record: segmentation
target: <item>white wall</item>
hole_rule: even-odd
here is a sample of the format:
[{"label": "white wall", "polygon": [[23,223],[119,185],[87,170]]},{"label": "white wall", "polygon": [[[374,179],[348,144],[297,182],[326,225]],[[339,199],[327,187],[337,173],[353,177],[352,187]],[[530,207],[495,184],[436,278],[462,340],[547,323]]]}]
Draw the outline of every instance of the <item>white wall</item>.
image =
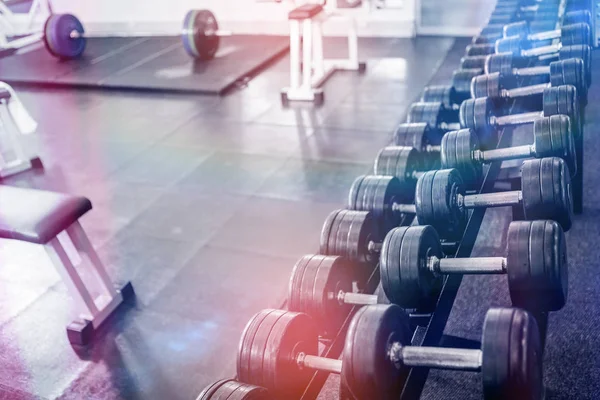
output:
[{"label": "white wall", "polygon": [[[87,31],[92,34],[106,34],[117,32],[128,34],[144,31],[151,33],[176,34],[180,32],[183,19],[187,11],[194,8],[208,9],[215,13],[222,29],[230,30],[240,33],[267,34],[288,34],[287,12],[293,7],[289,1],[278,3],[253,0],[206,0],[202,1],[186,0],[91,0],[84,1],[68,0],[53,0],[52,4],[56,12],[67,12],[75,14],[83,21]],[[415,31],[414,4],[415,0],[387,0],[397,8],[371,11],[361,10],[348,10],[356,15],[359,22],[359,34],[363,36],[385,36],[408,37],[413,36]],[[326,34],[341,34],[343,25],[333,22],[326,24]]]}]

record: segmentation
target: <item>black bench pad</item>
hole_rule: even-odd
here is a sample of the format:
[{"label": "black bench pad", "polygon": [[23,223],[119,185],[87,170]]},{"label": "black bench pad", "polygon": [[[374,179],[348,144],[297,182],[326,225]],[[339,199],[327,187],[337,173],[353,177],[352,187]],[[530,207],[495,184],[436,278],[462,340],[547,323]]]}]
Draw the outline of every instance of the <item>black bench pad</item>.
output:
[{"label": "black bench pad", "polygon": [[90,200],[84,197],[74,196],[59,193],[0,185],[0,238],[12,239],[41,244],[45,244],[76,221],[93,207]]},{"label": "black bench pad", "polygon": [[304,20],[309,19],[317,15],[323,11],[323,6],[318,4],[305,4],[300,6],[289,12],[289,20]]}]

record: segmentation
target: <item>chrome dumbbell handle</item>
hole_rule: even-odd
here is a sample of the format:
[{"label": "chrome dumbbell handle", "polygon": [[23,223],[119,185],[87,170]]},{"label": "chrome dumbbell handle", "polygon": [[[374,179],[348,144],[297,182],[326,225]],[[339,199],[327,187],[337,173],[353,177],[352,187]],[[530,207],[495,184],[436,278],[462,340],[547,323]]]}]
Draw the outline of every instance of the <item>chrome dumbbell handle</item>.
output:
[{"label": "chrome dumbbell handle", "polygon": [[495,149],[486,151],[476,150],[472,152],[472,159],[477,162],[488,163],[495,161],[502,161],[526,158],[535,155],[535,145],[522,145],[512,147]]},{"label": "chrome dumbbell handle", "polygon": [[440,258],[433,256],[435,257],[429,257],[427,265],[428,269],[434,273],[441,274],[502,274],[506,273],[507,267],[506,268],[507,262],[506,258],[500,257],[485,257],[463,258]]},{"label": "chrome dumbbell handle", "polygon": [[519,205],[522,201],[522,192],[520,191],[508,191],[502,192],[467,195],[458,194],[458,205],[467,209],[486,207],[497,207]]}]

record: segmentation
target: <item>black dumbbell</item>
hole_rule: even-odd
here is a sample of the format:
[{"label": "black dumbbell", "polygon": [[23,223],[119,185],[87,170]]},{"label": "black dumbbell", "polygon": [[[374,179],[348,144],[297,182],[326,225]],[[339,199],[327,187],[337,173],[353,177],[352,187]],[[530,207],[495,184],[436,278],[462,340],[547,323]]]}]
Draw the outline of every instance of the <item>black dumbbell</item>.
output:
[{"label": "black dumbbell", "polygon": [[[548,49],[558,45],[556,44],[540,47],[531,47],[536,40],[547,40],[551,38],[544,37],[541,33],[534,35],[530,35],[526,40],[518,36],[503,38],[496,41],[494,51],[490,53],[512,53],[518,55],[534,55],[545,54],[549,52],[555,52]],[[592,45],[591,40],[591,36],[590,25],[583,23],[574,24],[564,26],[559,30],[551,31],[551,34],[560,33],[560,44],[563,46],[578,45]]]},{"label": "black dumbbell", "polygon": [[526,220],[550,219],[559,222],[565,232],[571,228],[573,210],[570,173],[567,165],[561,158],[551,158],[533,159],[524,161],[521,168],[521,190],[465,195],[465,186],[461,176],[457,169],[447,169],[427,172],[418,180],[415,196],[416,215],[420,225],[432,225],[443,238],[458,239],[463,232],[468,218],[468,210],[478,208],[500,207],[505,206],[521,207]]},{"label": "black dumbbell", "polygon": [[511,222],[508,229],[506,257],[444,258],[440,239],[435,229],[429,225],[396,228],[389,232],[384,241],[380,258],[381,285],[389,301],[406,309],[417,309],[438,293],[437,289],[441,284],[443,276],[450,274],[507,274],[512,305],[534,311],[558,311],[565,305],[568,292],[568,273],[566,241],[563,231],[557,222],[546,220]]},{"label": "black dumbbell", "polygon": [[521,309],[492,309],[488,311],[484,322],[481,349],[462,349],[410,346],[412,333],[408,315],[398,305],[371,305],[360,308],[352,319],[346,338],[341,360],[318,357],[318,331],[312,318],[306,314],[280,310],[264,310],[256,314],[247,324],[240,341],[237,362],[237,376],[240,381],[265,387],[276,399],[297,399],[301,397],[316,369],[341,375],[341,391],[356,400],[389,399],[399,398],[406,379],[412,368],[433,368],[481,372],[484,397],[488,399],[513,398],[543,399],[542,370],[542,352],[539,331],[534,317]]},{"label": "black dumbbell", "polygon": [[571,129],[569,117],[561,114],[536,120],[533,125],[534,144],[482,151],[477,136],[472,130],[466,129],[449,132],[443,137],[440,148],[441,168],[446,169],[455,168],[459,170],[464,181],[469,187],[481,183],[483,176],[483,165],[495,161],[503,161],[533,157],[537,158],[552,157],[561,157],[567,164],[572,177],[577,174],[577,159],[574,139]]},{"label": "black dumbbell", "polygon": [[[394,145],[400,147],[405,147],[417,149],[421,155],[421,160],[423,164],[422,168],[426,170],[431,169],[435,169],[439,164],[439,152],[441,139],[448,130],[433,128],[426,123],[401,123],[396,129],[394,136]],[[388,150],[387,154],[390,154]]]},{"label": "black dumbbell", "polygon": [[[570,85],[575,87],[580,98],[580,104],[584,106],[587,104],[587,92],[588,86],[585,80],[585,68],[582,60],[578,58],[572,58],[570,59],[552,62],[549,66],[540,66],[517,69],[513,69],[510,74],[491,73],[478,76],[474,78],[471,83],[471,98],[478,98],[482,97],[515,99],[521,97],[544,94],[545,89],[549,87],[557,87],[565,85]],[[520,77],[543,77],[548,79],[548,83],[540,83],[528,86],[524,86],[518,87]]]},{"label": "black dumbbell", "polygon": [[473,37],[472,44],[495,43],[496,40],[501,38],[503,32],[504,24],[488,24],[482,29],[478,35]]},{"label": "black dumbbell", "polygon": [[232,379],[223,379],[208,385],[199,395],[196,400],[221,400],[225,399],[234,400],[272,400],[266,389],[253,385],[238,382]]},{"label": "black dumbbell", "polygon": [[428,123],[432,128],[451,130],[458,128],[458,112],[453,108],[449,109],[444,107],[442,103],[438,102],[415,102],[409,107],[406,123]]},{"label": "black dumbbell", "polygon": [[324,335],[335,335],[345,320],[353,305],[390,304],[383,290],[379,290],[377,294],[356,293],[354,287],[355,283],[360,283],[365,274],[361,270],[360,264],[354,263],[343,257],[338,256],[306,255],[299,260],[294,267],[289,284],[287,310],[306,313],[313,318]]},{"label": "black dumbbell", "polygon": [[572,131],[576,141],[581,137],[581,116],[579,110],[579,103],[576,89],[572,86],[549,87],[544,90],[543,97],[542,111],[508,115],[496,115],[496,108],[491,99],[486,97],[466,100],[461,104],[460,111],[461,127],[473,129],[477,134],[482,144],[486,146],[497,143],[497,128],[534,123],[537,119],[554,115],[566,115],[570,118]]},{"label": "black dumbbell", "polygon": [[547,54],[542,57],[528,57],[515,55],[511,53],[497,54],[487,55],[484,65],[485,73],[489,74],[497,72],[501,74],[511,74],[514,69],[525,68],[542,65],[548,65],[552,62],[559,60],[565,60],[573,58],[577,58],[582,59],[585,69],[585,79],[589,87],[591,80],[591,50],[590,46],[584,45],[563,46],[557,53]]},{"label": "black dumbbell", "polygon": [[[378,237],[383,238],[388,231],[394,227],[399,226],[406,214],[414,215],[414,191],[416,183],[416,178],[403,181],[396,177],[392,176],[370,175],[364,175],[358,177],[353,183],[349,193],[348,202],[348,209],[356,211],[369,211],[375,220],[376,225],[380,228],[380,234]],[[332,254],[330,249],[326,253],[322,247],[322,254]]]}]

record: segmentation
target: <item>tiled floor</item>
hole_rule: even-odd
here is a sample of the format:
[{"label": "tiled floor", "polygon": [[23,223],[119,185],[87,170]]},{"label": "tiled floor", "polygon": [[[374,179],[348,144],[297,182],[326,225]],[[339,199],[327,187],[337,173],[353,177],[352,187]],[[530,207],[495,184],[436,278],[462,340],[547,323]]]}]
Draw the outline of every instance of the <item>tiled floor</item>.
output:
[{"label": "tiled floor", "polygon": [[279,90],[287,81],[287,59],[282,60],[250,82],[247,87],[224,98],[89,91],[19,91],[26,106],[40,125],[38,133],[28,139],[44,161],[45,169],[10,178],[5,184],[41,188],[87,195],[95,206],[82,222],[115,280],[132,280],[138,300],[111,322],[94,346],[83,352],[75,351],[67,341],[64,328],[73,316],[67,293],[41,250],[34,246],[8,242],[0,242],[0,398],[129,399],[193,399],[209,381],[235,375],[234,359],[239,335],[250,316],[262,308],[281,306],[291,269],[300,255],[317,251],[320,228],[328,213],[344,204],[347,191],[356,176],[368,171],[378,149],[388,143],[393,129],[435,71],[454,40],[439,38],[408,40],[366,40],[360,44],[369,63],[367,74],[340,73],[325,86],[326,100],[324,107],[298,106],[283,110],[279,103]]}]

